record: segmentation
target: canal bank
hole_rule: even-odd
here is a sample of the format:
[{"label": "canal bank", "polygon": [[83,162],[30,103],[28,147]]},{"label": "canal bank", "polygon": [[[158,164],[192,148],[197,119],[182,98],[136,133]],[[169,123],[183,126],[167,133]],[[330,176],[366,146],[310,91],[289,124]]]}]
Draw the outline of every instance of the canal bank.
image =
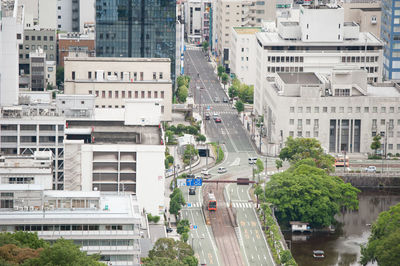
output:
[{"label": "canal bank", "polygon": [[[346,211],[335,218],[342,224],[334,234],[328,233],[294,234],[288,232],[284,233],[285,239],[289,241],[292,253],[299,266],[305,266],[352,265],[359,265],[360,251],[360,245],[366,243],[370,234],[370,226],[376,219],[380,212],[388,210],[392,206],[400,202],[400,188],[392,189],[371,189],[361,188],[361,192],[359,195],[359,211]],[[313,250],[325,250],[325,259],[314,259],[312,255]]]}]

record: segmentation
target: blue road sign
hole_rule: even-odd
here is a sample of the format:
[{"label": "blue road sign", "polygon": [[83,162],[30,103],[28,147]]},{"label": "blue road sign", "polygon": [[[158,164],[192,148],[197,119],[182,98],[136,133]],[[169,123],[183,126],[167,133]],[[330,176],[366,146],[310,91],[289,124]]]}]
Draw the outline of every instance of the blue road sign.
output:
[{"label": "blue road sign", "polygon": [[186,51],[186,45],[184,45],[184,51]]},{"label": "blue road sign", "polygon": [[207,110],[210,110],[210,106],[207,106]]},{"label": "blue road sign", "polygon": [[202,179],[200,178],[187,178],[186,181],[186,186],[202,186]]},{"label": "blue road sign", "polygon": [[199,226],[195,225],[194,224],[193,229],[197,229],[198,227]]},{"label": "blue road sign", "polygon": [[187,207],[191,207],[191,203],[187,203]]}]

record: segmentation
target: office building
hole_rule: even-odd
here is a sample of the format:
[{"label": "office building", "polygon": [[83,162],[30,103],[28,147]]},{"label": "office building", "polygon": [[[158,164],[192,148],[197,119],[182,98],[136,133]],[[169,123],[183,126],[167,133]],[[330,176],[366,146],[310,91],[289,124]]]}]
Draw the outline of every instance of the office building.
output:
[{"label": "office building", "polygon": [[37,49],[42,49],[46,56],[46,61],[56,61],[57,55],[57,50],[56,29],[40,29],[36,27],[36,29],[24,29],[24,38],[23,42],[19,46],[19,68],[20,74],[30,74],[30,59],[29,57],[31,52],[36,52]]},{"label": "office building", "polygon": [[4,155],[0,156],[0,184],[32,184],[41,185],[45,189],[49,190],[52,189],[52,179],[53,175],[52,164],[53,159],[50,151],[35,151],[33,155]]},{"label": "office building", "polygon": [[64,59],[65,63],[65,74],[64,90],[65,94],[73,94],[86,95],[91,94],[96,95],[96,108],[124,108],[126,100],[133,99],[159,99],[160,103],[163,121],[172,121],[172,82],[170,78],[170,67],[171,61],[167,58],[130,58],[84,57],[69,57]]},{"label": "office building", "polygon": [[381,31],[381,38],[384,43],[384,52],[383,71],[385,79],[389,79],[398,80],[400,79],[400,17],[400,0],[382,0],[382,8]]},{"label": "office building", "polygon": [[293,73],[278,72],[269,74],[263,78],[263,86],[258,97],[255,97],[255,111],[257,115],[264,115],[265,130],[264,134],[266,138],[263,143],[268,143],[268,154],[278,154],[288,136],[318,139],[325,151],[332,153],[368,153],[372,152],[370,145],[373,137],[378,134],[383,136],[382,141],[386,153],[400,153],[400,86],[395,83],[384,83],[371,85],[367,83],[367,72],[355,67],[339,67],[334,69],[330,75],[318,74],[313,72]]},{"label": "office building", "polygon": [[261,31],[261,27],[231,27],[231,36],[230,63],[231,73],[243,83],[250,85],[254,85],[256,78],[255,74],[256,72],[255,60],[256,52],[256,44],[255,37],[256,33]]},{"label": "office building", "polygon": [[33,155],[35,151],[51,151],[53,158],[53,189],[62,190],[64,186],[64,129],[65,121],[64,117],[58,114],[56,106],[51,104],[41,103],[31,92],[30,96],[23,97],[28,105],[24,105],[12,107],[3,107],[1,111],[0,124],[0,152],[5,155]]},{"label": "office building", "polygon": [[322,6],[316,7],[304,5],[300,7],[300,17],[298,22],[294,21],[280,21],[275,29],[267,32],[262,32],[256,33],[256,58],[255,62],[256,68],[255,98],[260,97],[258,88],[260,88],[263,80],[268,73],[281,72],[313,72],[329,74],[335,66],[354,66],[366,70],[368,74],[368,82],[382,82],[382,71],[383,45],[381,41],[371,33],[365,32],[359,32],[359,26],[353,22],[344,22],[343,13],[343,9],[339,6]]},{"label": "office building", "polygon": [[81,250],[91,254],[100,254],[100,261],[110,265],[140,265],[140,252],[141,224],[142,214],[134,196],[127,194],[103,194],[99,191],[84,192],[80,191],[56,191],[44,190],[42,186],[36,185],[0,185],[2,221],[0,227],[1,232],[27,231],[37,233],[40,238],[52,242],[60,238],[71,240],[79,246]]},{"label": "office building", "polygon": [[200,44],[204,41],[209,41],[210,19],[209,17],[211,5],[212,0],[189,0],[184,3],[185,7],[185,34],[187,39],[189,43]]},{"label": "office building", "polygon": [[275,20],[276,0],[268,1],[254,1],[224,0],[216,0],[215,3],[213,12],[215,23],[213,26],[213,46],[215,50],[214,52],[220,61],[220,63],[228,67],[229,63],[229,54],[231,35],[231,27],[252,27],[261,25],[262,21],[265,20],[271,21]]},{"label": "office building", "polygon": [[134,0],[112,1],[96,0],[96,55],[99,57],[125,57],[148,58],[169,58],[171,61],[170,72],[172,81],[175,81],[176,35],[176,1],[171,0],[159,1],[142,1]]},{"label": "office building", "polygon": [[22,45],[23,35],[23,6],[18,6],[18,0],[7,0],[5,1],[1,1],[0,10],[0,86],[0,106],[9,106],[18,104],[18,91],[19,87],[18,72],[18,47]]},{"label": "office building", "polygon": [[93,118],[79,118],[71,117],[67,119],[68,126],[65,130],[65,190],[77,190],[90,191],[94,190],[135,194],[140,207],[155,215],[163,214],[165,209],[164,202],[164,156],[165,149],[162,129],[160,125],[161,108],[157,100],[129,100],[124,109],[95,109]]},{"label": "office building", "polygon": [[74,57],[84,56],[85,57],[95,57],[95,33],[90,31],[86,33],[79,33],[75,32],[71,33],[58,33],[58,64],[64,68],[64,58],[69,56]]},{"label": "office building", "polygon": [[30,64],[30,89],[33,91],[44,91],[46,87],[46,55],[43,51],[43,50],[39,48],[36,51],[30,52],[29,56]]},{"label": "office building", "polygon": [[95,0],[57,0],[57,29],[61,31],[72,32],[84,32],[84,25],[87,23],[95,23]]}]

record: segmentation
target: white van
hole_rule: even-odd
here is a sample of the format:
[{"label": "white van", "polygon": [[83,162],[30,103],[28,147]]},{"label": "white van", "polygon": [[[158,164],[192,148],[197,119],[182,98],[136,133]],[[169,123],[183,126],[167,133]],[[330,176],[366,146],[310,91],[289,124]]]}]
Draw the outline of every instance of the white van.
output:
[{"label": "white van", "polygon": [[219,167],[217,171],[219,173],[226,173],[227,171],[228,170],[224,167]]},{"label": "white van", "polygon": [[251,164],[255,164],[258,158],[256,157],[251,157],[249,158],[248,159],[248,163]]}]

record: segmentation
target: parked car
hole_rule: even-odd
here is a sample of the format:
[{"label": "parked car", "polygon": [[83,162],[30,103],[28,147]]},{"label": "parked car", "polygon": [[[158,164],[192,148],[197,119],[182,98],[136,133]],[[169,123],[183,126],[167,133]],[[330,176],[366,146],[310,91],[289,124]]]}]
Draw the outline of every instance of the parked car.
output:
[{"label": "parked car", "polygon": [[195,195],[196,193],[196,187],[190,187],[189,190],[189,195]]},{"label": "parked car", "polygon": [[214,101],[215,103],[219,103],[220,102],[219,97],[214,97]]},{"label": "parked car", "polygon": [[224,167],[219,167],[217,171],[219,173],[226,173],[227,171],[228,170]]},{"label": "parked car", "polygon": [[206,178],[207,177],[208,179],[211,175],[207,169],[205,168],[201,170],[201,174]]},{"label": "parked car", "polygon": [[220,117],[216,117],[218,118],[215,118],[215,122],[217,123],[221,123],[222,121]]},{"label": "parked car", "polygon": [[207,113],[205,115],[205,120],[210,120],[210,115],[211,114]]},{"label": "parked car", "polygon": [[224,103],[228,103],[228,98],[227,97],[223,97],[223,101]]},{"label": "parked car", "polygon": [[173,232],[173,229],[169,227],[166,227],[166,232],[169,233]]},{"label": "parked car", "polygon": [[365,171],[369,173],[375,173],[376,171],[376,166],[367,166],[369,167],[365,168]]}]

